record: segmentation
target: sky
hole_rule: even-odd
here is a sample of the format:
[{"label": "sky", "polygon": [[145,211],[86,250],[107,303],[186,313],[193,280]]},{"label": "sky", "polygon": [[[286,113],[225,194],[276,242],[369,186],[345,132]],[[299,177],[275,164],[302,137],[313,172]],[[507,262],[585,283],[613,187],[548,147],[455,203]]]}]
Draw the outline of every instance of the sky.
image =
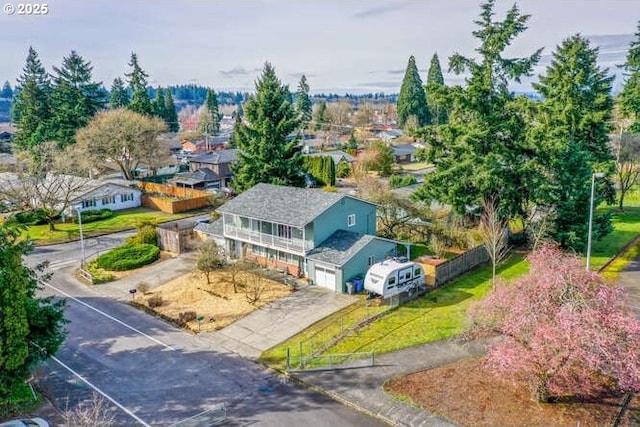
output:
[{"label": "sky", "polygon": [[[48,14],[39,16],[0,13],[0,83],[8,79],[13,86],[23,67],[29,45],[34,47],[48,71],[62,62],[62,58],[74,49],[94,65],[94,78],[109,87],[114,78],[124,76],[132,50],[137,53],[140,64],[149,75],[149,83],[154,86],[195,83],[221,90],[252,90],[265,62],[272,63],[280,79],[294,91],[302,74],[306,75],[312,92],[355,93],[379,92],[398,93],[409,55],[414,55],[424,82],[432,55],[437,52],[444,71],[448,69],[448,58],[454,51],[473,58],[478,41],[471,35],[481,8],[478,0],[48,0]],[[507,53],[511,56],[525,56],[544,46],[543,59],[535,74],[543,72],[555,48],[565,38],[579,32],[600,47],[600,64],[619,74],[614,65],[624,62],[626,51],[640,20],[640,0],[521,0],[517,2],[520,11],[531,16],[527,29],[512,45]],[[496,0],[496,19],[501,19],[514,1]],[[462,83],[462,77],[445,73],[446,84]],[[529,90],[528,81],[513,90]],[[24,0],[2,0],[15,6]]]}]

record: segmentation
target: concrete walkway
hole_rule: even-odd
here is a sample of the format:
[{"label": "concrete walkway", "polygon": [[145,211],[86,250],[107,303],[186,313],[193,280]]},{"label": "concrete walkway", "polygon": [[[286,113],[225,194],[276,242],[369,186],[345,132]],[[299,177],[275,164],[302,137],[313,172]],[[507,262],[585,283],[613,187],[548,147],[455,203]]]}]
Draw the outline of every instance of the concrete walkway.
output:
[{"label": "concrete walkway", "polygon": [[213,342],[215,346],[220,346],[241,356],[255,361],[262,352],[293,336],[319,320],[355,302],[356,298],[350,295],[338,294],[316,286],[305,286],[297,291],[256,311],[228,326],[218,331],[200,334],[201,336]]},{"label": "concrete walkway", "polygon": [[292,376],[304,383],[323,390],[333,397],[364,412],[379,418],[392,425],[403,426],[454,426],[456,425],[436,415],[412,406],[394,398],[383,390],[384,383],[392,378],[448,364],[484,353],[485,342],[460,343],[451,341],[440,341],[381,355],[376,355],[374,367],[346,369],[342,370],[294,372]]}]

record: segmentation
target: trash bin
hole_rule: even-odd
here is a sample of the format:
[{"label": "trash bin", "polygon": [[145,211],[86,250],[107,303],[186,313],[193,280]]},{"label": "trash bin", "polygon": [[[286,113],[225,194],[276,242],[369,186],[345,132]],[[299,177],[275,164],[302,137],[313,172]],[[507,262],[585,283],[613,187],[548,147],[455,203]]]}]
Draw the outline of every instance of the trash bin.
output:
[{"label": "trash bin", "polygon": [[347,293],[351,295],[354,293],[354,283],[349,281],[347,283],[346,281]]},{"label": "trash bin", "polygon": [[358,277],[357,277],[353,279],[353,281],[355,289],[355,293],[361,293],[363,290],[363,284],[364,282],[362,278]]}]

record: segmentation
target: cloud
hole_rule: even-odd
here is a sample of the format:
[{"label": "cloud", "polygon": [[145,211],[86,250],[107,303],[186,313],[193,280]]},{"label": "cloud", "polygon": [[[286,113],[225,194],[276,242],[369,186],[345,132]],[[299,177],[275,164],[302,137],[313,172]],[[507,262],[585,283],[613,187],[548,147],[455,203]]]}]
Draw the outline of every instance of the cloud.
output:
[{"label": "cloud", "polygon": [[296,72],[294,73],[289,73],[288,75],[289,77],[299,79],[304,75],[308,78],[306,79],[310,78],[315,77],[315,74],[308,73],[302,72]]},{"label": "cloud", "polygon": [[259,68],[255,68],[251,70],[248,70],[243,67],[239,66],[238,66],[228,70],[223,70],[219,71],[220,75],[221,75],[225,78],[232,78],[238,76],[244,76],[256,73],[256,72],[260,72],[262,70]]},{"label": "cloud", "polygon": [[370,8],[356,13],[351,15],[351,18],[360,19],[364,19],[372,17],[376,17],[397,11],[405,6],[397,3],[391,4]]}]

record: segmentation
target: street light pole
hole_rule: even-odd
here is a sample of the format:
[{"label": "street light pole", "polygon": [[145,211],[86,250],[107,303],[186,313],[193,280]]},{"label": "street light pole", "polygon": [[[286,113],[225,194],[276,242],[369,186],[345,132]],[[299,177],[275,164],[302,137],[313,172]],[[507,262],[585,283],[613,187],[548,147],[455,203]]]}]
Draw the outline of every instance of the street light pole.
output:
[{"label": "street light pole", "polygon": [[594,202],[595,182],[595,178],[600,178],[604,177],[604,173],[600,172],[596,172],[592,174],[591,186],[590,205],[589,213],[588,230],[587,252],[586,257],[586,272],[590,271],[591,241],[592,243],[592,226],[593,218]]},{"label": "street light pole", "polygon": [[84,269],[85,259],[85,253],[84,242],[82,224],[81,216],[81,212],[79,208],[75,208],[78,214],[78,220],[80,236],[81,250],[81,269]]}]

